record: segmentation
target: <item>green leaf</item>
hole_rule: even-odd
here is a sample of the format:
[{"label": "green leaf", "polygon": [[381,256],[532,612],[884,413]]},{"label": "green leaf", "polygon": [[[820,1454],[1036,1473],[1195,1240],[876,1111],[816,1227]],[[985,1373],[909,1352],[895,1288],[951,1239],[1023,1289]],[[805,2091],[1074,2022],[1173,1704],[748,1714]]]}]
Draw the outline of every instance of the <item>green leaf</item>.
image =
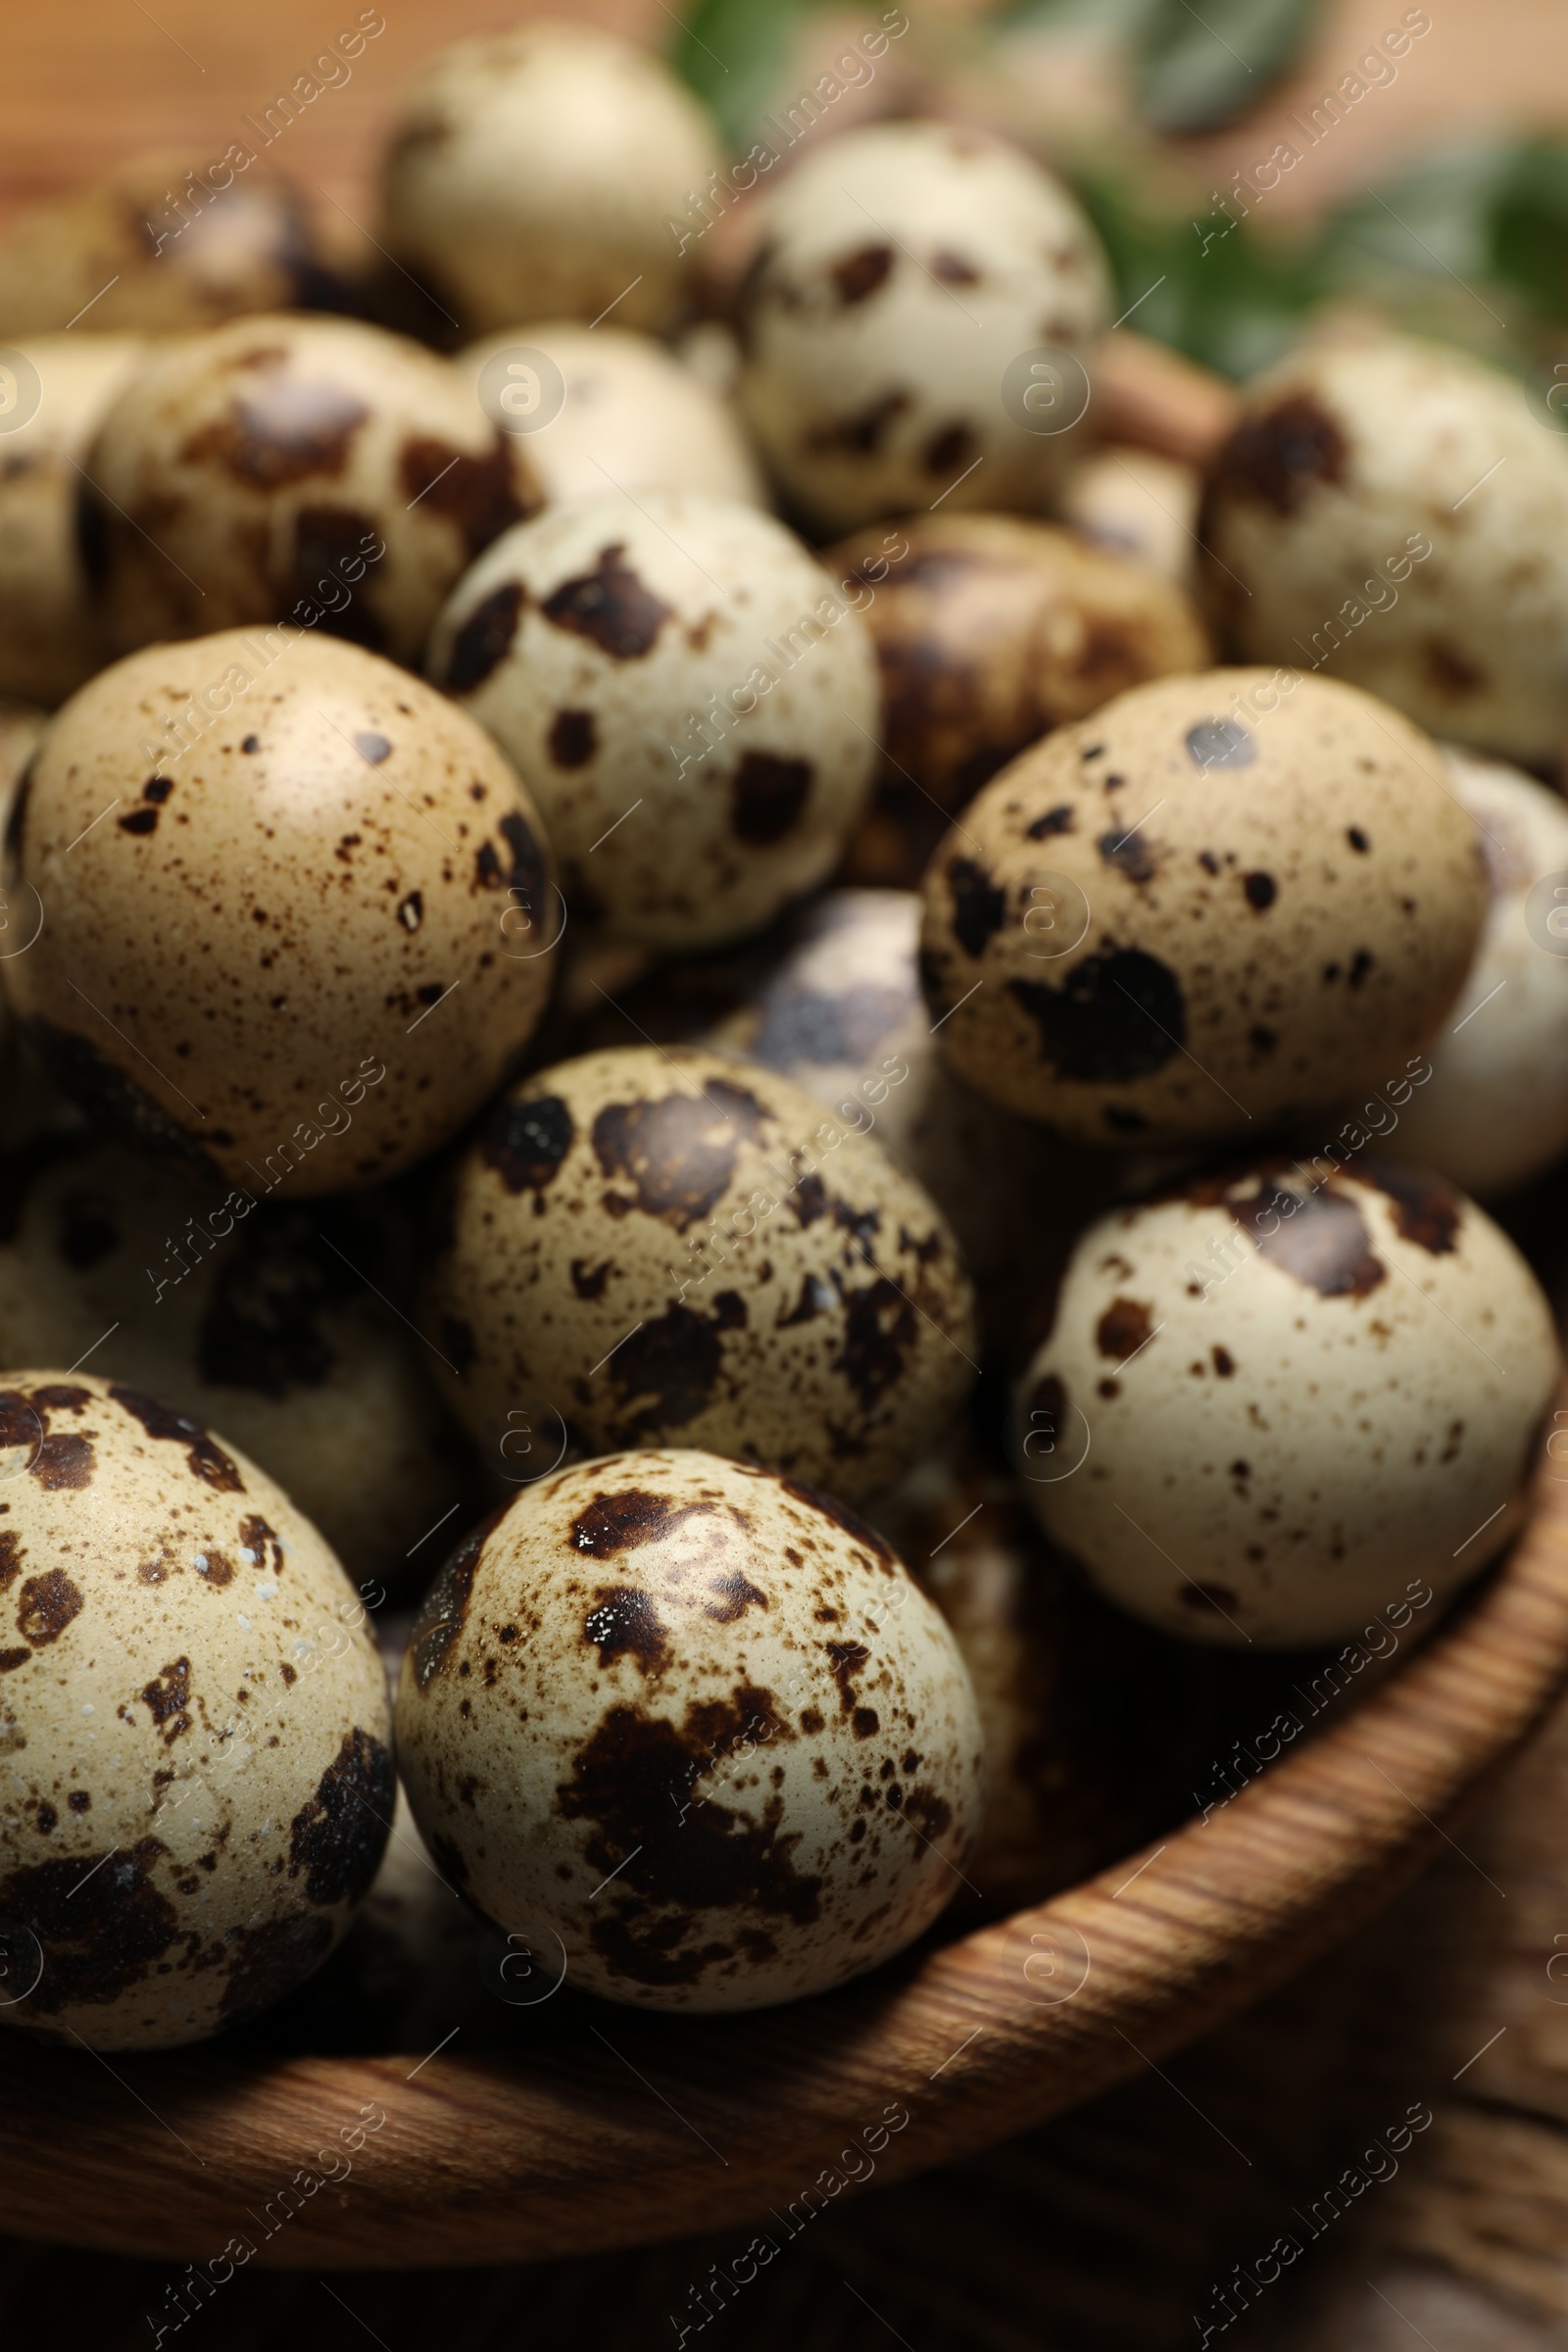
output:
[{"label": "green leaf", "polygon": [[684,80],[710,107],[733,149],[744,146],[774,97],[794,50],[801,22],[813,0],[700,0],[680,18],[681,29],[673,44],[673,63]]},{"label": "green leaf", "polygon": [[1275,81],[1296,63],[1316,26],[1320,0],[1152,0],[1135,47],[1135,88],[1141,112],[1154,128],[1176,135],[1213,129],[1257,106]]}]

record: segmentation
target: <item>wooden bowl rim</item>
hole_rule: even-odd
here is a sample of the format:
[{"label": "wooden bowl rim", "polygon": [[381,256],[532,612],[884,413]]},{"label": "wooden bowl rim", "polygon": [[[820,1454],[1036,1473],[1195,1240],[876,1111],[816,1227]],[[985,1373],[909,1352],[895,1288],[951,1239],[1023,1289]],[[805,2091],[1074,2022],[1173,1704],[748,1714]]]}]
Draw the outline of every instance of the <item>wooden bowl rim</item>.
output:
[{"label": "wooden bowl rim", "polygon": [[63,2052],[10,2034],[0,2048],[0,2189],[13,2232],[210,2266],[406,2267],[541,2259],[725,2229],[739,2258],[758,2230],[778,2246],[841,2193],[898,2180],[1036,2126],[1170,2053],[1268,1990],[1381,1906],[1435,1851],[1455,1809],[1527,1737],[1568,1676],[1568,1478],[1543,1462],[1526,1527],[1500,1568],[1405,1661],[1224,1804],[1062,1894],[819,1998],[751,2015],[673,2019],[600,2004],[574,2047],[484,2056],[252,2057],[205,2047],[146,2056]]}]

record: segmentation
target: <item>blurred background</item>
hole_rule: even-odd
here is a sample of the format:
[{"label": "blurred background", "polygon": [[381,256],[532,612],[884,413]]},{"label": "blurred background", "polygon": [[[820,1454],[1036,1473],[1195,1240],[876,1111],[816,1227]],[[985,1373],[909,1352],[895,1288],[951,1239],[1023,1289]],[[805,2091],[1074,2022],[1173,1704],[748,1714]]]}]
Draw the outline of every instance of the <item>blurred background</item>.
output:
[{"label": "blurred background", "polygon": [[[898,2342],[912,2352],[1153,2352],[1213,2338],[1275,2352],[1380,2352],[1417,2340],[1436,2352],[1542,2352],[1568,2339],[1568,2011],[1540,1989],[1540,1955],[1568,1921],[1555,1871],[1568,1771],[1568,1728],[1560,1720],[1446,1863],[1331,1960],[1181,2059],[1022,2142],[835,2213],[701,2333],[756,2351]],[[631,1],[573,12],[660,48],[714,110],[735,152],[878,21],[908,20],[870,79],[833,103],[832,130],[884,114],[941,114],[1000,126],[1070,177],[1107,243],[1131,327],[1240,379],[1287,346],[1310,315],[1371,311],[1470,348],[1548,394],[1568,354],[1568,7],[1552,0],[1094,0],[840,8],[790,0]],[[345,246],[363,252],[385,127],[433,48],[543,10],[409,0],[327,19],[318,0],[274,0],[266,13],[213,0],[76,0],[70,11],[10,11],[0,99],[0,226],[23,207],[158,147],[198,160],[246,132],[344,24],[380,22],[350,70],[298,110],[269,160],[320,198]],[[679,2340],[693,2283],[734,2246],[726,2237],[514,2273],[243,2277],[189,2328],[213,2346],[382,2344],[650,2346]],[[0,2240],[0,2343],[146,2344],[170,2270]],[[1415,2099],[1437,2119],[1396,2180],[1366,2196],[1281,2284],[1219,2328],[1214,2291]]]}]

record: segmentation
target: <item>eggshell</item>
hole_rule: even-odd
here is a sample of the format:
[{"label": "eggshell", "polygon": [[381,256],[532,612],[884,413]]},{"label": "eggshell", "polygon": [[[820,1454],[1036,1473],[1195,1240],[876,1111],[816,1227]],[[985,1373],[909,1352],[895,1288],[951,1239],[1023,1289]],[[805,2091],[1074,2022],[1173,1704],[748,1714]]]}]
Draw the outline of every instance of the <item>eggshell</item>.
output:
[{"label": "eggshell", "polygon": [[870,1120],[825,1116],[821,1103],[773,1073],[707,1054],[641,1047],[585,1055],[530,1077],[499,1102],[458,1167],[426,1291],[424,1328],[459,1372],[453,1403],[492,1457],[510,1426],[565,1424],[593,1449],[673,1441],[770,1464],[857,1500],[886,1487],[951,1424],[976,1366],[972,1296],[952,1234],[934,1203],[863,1132]]},{"label": "eggshell", "polygon": [[980,1731],[968,1679],[948,1627],[881,1539],[831,1500],[772,1471],[695,1451],[623,1452],[575,1466],[524,1491],[501,1517],[474,1531],[431,1589],[405,1658],[397,1701],[401,1757],[413,1808],[435,1857],[498,1926],[563,1951],[568,1984],[637,2005],[709,2011],[758,2007],[822,1990],[876,1966],[927,1928],[958,1888],[980,1803]]},{"label": "eggshell", "polygon": [[[1073,432],[1036,432],[1003,394],[1006,369],[1039,349],[1077,359],[1106,321],[1107,274],[1098,239],[1062,183],[1021,152],[966,127],[920,121],[874,123],[808,151],[788,174],[760,193],[760,242],[741,295],[740,316],[747,358],[742,399],[767,461],[790,500],[826,533],[935,502],[1003,510],[1038,502],[1072,454]],[[1067,386],[1049,380],[1066,415]]]},{"label": "eggshell", "polygon": [[[1477,823],[1491,889],[1489,915],[1463,990],[1428,1053],[1432,1076],[1398,1112],[1398,1151],[1484,1199],[1515,1189],[1543,1172],[1568,1149],[1568,940],[1562,908],[1568,907],[1568,808],[1559,795],[1504,764],[1451,752],[1446,755],[1454,790]],[[1553,901],[1552,877],[1563,883],[1564,897]],[[1368,1123],[1381,1123],[1376,1108],[1368,1105]]]},{"label": "eggshell", "polygon": [[1156,1145],[1249,1133],[1397,1077],[1439,1025],[1461,986],[1485,917],[1486,884],[1473,824],[1452,792],[1440,753],[1408,720],[1353,687],[1294,672],[1222,670],[1145,684],[1035,747],[986,787],[950,831],[926,877],[922,953],[927,994],[952,1067],[982,1093],[1087,1142]]},{"label": "eggshell", "polygon": [[36,1361],[46,1349],[162,1397],[199,1421],[222,1427],[311,1519],[354,1578],[421,1588],[430,1566],[415,1549],[435,1524],[476,1495],[472,1467],[424,1366],[435,1361],[398,1310],[397,1234],[377,1200],[326,1216],[263,1203],[234,1210],[212,1184],[120,1144],[58,1140],[0,1158],[7,1217],[0,1235],[0,1362]]},{"label": "eggshell", "polygon": [[1066,532],[1011,515],[944,512],[903,520],[893,532],[877,524],[840,543],[827,558],[831,569],[865,589],[864,610],[882,675],[884,719],[875,801],[850,847],[845,879],[916,888],[947,824],[1003,766],[1055,725],[1088,715],[1112,696],[1157,675],[1204,668],[1212,658],[1205,631],[1187,598],[1144,565],[1103,554]]},{"label": "eggshell", "polygon": [[[17,350],[37,380],[34,413],[0,435],[0,694],[55,705],[86,680],[106,658],[78,544],[77,515],[83,466],[101,417],[145,358],[146,346],[136,338],[117,334],[32,337]],[[35,396],[31,383],[15,394],[19,404]],[[20,375],[14,362],[0,362],[12,378]]]},{"label": "eggshell", "polygon": [[523,441],[497,429],[455,366],[409,340],[358,321],[295,317],[247,318],[175,345],[147,362],[109,409],[88,459],[83,528],[103,622],[113,651],[256,622],[284,620],[320,628],[405,662],[416,662],[442,601],[475,555],[540,502]]},{"label": "eggshell", "polygon": [[1103,1219],[1079,1240],[1053,1324],[1017,1394],[1016,1457],[1027,1494],[1049,1535],[1084,1563],[1101,1592],[1152,1624],[1219,1644],[1288,1646],[1347,1640],[1417,1585],[1441,1600],[1496,1555],[1522,1526],[1526,1481],[1560,1369],[1548,1307],[1529,1267],[1486,1214],[1441,1180],[1396,1161],[1323,1152],[1306,1163],[1275,1158],[1189,1183]]},{"label": "eggshell", "polygon": [[257,159],[242,140],[198,175],[188,147],[137,156],[99,182],[45,199],[18,214],[0,244],[0,337],[10,340],[73,329],[76,343],[111,334],[194,333],[244,313],[349,308],[359,251],[351,235],[327,230],[295,186],[255,168]]},{"label": "eggshell", "polygon": [[3,964],[12,1004],[63,1082],[100,1114],[159,1145],[187,1152],[252,1199],[286,1185],[294,1197],[364,1187],[427,1153],[491,1095],[540,1017],[560,908],[531,803],[490,739],[425,685],[355,646],[272,630],[151,648],[97,675],[54,719],[9,827],[6,887],[44,912],[34,945]]},{"label": "eggshell", "polygon": [[678,490],[760,506],[765,504],[763,483],[732,406],[653,336],[607,322],[592,328],[566,319],[510,326],[460,352],[457,365],[478,385],[489,363],[501,356],[529,351],[542,353],[562,374],[561,407],[545,418],[545,393],[519,378],[522,396],[538,400],[539,428],[525,432],[528,458],[548,503],[604,496],[613,485],[627,491]]},{"label": "eggshell", "polygon": [[227,1443],[139,1392],[79,1373],[6,1373],[0,1414],[0,1920],[42,1969],[26,1997],[0,2005],[0,2025],[97,2049],[159,2048],[191,2041],[266,2008],[309,1974],[335,1944],[379,1865],[395,1794],[386,1683],[358,1599],[327,1545],[271,1481]]},{"label": "eggshell", "polygon": [[634,501],[618,494],[551,511],[497,542],[460,583],[431,640],[429,674],[494,734],[539,800],[571,900],[601,913],[623,935],[663,949],[689,949],[745,935],[826,878],[864,804],[876,749],[878,692],[872,645],[856,607],[782,524],[749,507],[681,493],[647,493]]},{"label": "eggshell", "polygon": [[382,186],[384,242],[471,335],[530,318],[597,318],[612,306],[621,326],[657,326],[669,312],[693,266],[682,257],[701,220],[675,221],[721,162],[713,125],[696,99],[656,56],[588,24],[557,19],[459,42],[427,62],[392,134]]},{"label": "eggshell", "polygon": [[1200,525],[1204,589],[1237,653],[1251,661],[1306,662],[1375,691],[1436,733],[1528,762],[1555,759],[1568,726],[1568,688],[1560,654],[1568,623],[1568,442],[1515,381],[1459,351],[1405,337],[1372,333],[1307,345],[1249,387],[1245,416],[1211,466]]},{"label": "eggshell", "polygon": [[1088,450],[1061,485],[1059,511],[1062,520],[1105,553],[1126,556],[1149,566],[1186,592],[1194,588],[1198,543],[1196,528],[1201,478],[1195,465],[1130,443]]}]

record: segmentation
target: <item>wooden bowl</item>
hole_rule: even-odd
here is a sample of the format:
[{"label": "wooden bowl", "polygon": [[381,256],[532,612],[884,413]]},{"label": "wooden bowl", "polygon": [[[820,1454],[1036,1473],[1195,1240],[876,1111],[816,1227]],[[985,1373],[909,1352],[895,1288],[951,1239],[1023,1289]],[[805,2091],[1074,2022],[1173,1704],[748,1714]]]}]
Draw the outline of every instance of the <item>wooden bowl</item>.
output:
[{"label": "wooden bowl", "polygon": [[746,2018],[666,2019],[567,1995],[533,2014],[554,2021],[521,2053],[466,2059],[456,2050],[367,2058],[251,2056],[212,2046],[143,2058],[61,2051],[7,2034],[0,2052],[0,2208],[12,2232],[205,2265],[250,2259],[281,2266],[413,2266],[521,2261],[724,2228],[740,2256],[757,2226],[777,2244],[851,2184],[897,2180],[1034,2126],[1159,2059],[1260,1995],[1373,1912],[1432,1854],[1459,1806],[1525,1738],[1568,1674],[1568,1480],[1543,1464],[1530,1523],[1511,1553],[1421,1649],[1224,1806],[1054,1900],[890,1967],[841,1992]]}]

